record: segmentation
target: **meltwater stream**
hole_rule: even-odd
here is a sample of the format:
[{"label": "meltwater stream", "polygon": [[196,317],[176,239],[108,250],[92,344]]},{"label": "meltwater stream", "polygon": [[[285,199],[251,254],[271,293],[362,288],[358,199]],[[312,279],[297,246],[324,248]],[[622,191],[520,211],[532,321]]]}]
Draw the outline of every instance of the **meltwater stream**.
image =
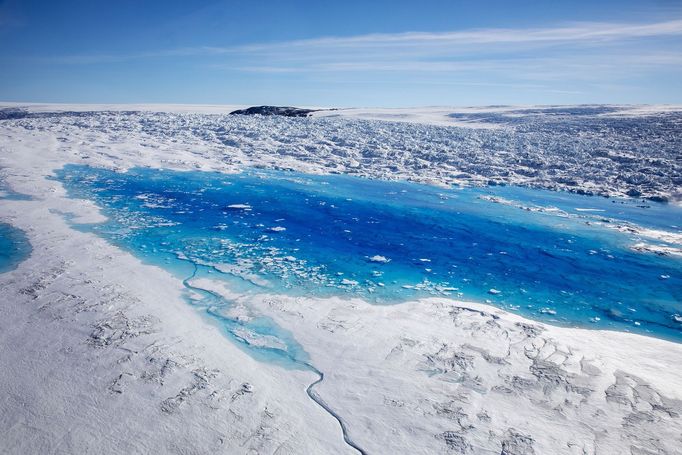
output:
[{"label": "meltwater stream", "polygon": [[[148,261],[180,275],[224,280],[236,292],[323,296],[338,295],[359,296],[374,304],[389,304],[433,295],[485,302],[528,317],[558,325],[630,331],[682,342],[682,258],[673,255],[663,256],[631,249],[636,243],[678,248],[681,246],[623,231],[635,227],[667,232],[672,242],[682,237],[682,209],[672,206],[511,187],[444,189],[411,183],[378,181],[344,176],[316,176],[288,172],[253,170],[233,175],[195,171],[187,172],[135,168],[124,173],[78,165],[68,165],[55,173],[72,196],[96,201],[108,218],[106,223],[84,226]],[[196,295],[190,301],[202,307],[233,336],[255,354],[271,360],[306,360],[305,353],[292,336],[264,317],[246,322],[229,316],[229,304],[215,294]]]}]

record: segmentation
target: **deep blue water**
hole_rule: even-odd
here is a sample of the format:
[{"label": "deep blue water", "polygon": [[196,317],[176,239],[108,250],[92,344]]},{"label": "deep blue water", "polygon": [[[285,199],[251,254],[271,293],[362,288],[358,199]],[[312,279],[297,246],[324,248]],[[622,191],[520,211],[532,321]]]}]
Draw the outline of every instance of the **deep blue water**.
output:
[{"label": "deep blue water", "polygon": [[16,268],[18,264],[27,258],[31,250],[30,244],[25,236],[24,232],[7,224],[0,223],[0,273],[7,272]]},{"label": "deep blue water", "polygon": [[[241,292],[360,296],[375,304],[387,304],[436,294],[487,302],[531,318],[560,325],[626,330],[682,342],[682,259],[632,252],[632,236],[601,226],[625,222],[680,233],[682,210],[673,206],[512,187],[446,189],[401,182],[387,182],[343,176],[313,176],[286,172],[250,170],[238,175],[144,169],[134,169],[124,173],[70,164],[56,173],[72,196],[94,200],[110,219],[105,223],[81,227],[94,231],[152,263],[163,266],[183,278],[195,274],[222,280]],[[292,338],[265,319],[244,324],[228,316],[229,303],[209,293],[191,300],[214,316],[233,336],[241,328],[284,340],[290,356],[304,355]],[[491,202],[489,196],[514,201],[513,205]]]}]

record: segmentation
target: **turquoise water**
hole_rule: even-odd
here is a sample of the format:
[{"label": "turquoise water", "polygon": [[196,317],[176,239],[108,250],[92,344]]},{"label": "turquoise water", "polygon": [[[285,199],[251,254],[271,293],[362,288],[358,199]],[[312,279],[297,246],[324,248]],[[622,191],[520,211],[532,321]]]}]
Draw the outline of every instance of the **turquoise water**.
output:
[{"label": "turquoise water", "polygon": [[[513,187],[446,189],[409,183],[377,181],[344,176],[314,176],[287,172],[250,170],[237,175],[145,169],[134,169],[124,173],[70,164],[55,174],[72,196],[94,200],[109,218],[108,222],[81,227],[95,232],[153,264],[165,267],[184,279],[193,274],[223,281],[238,292],[328,296],[333,295],[359,296],[375,304],[388,304],[431,295],[483,301],[534,319],[560,325],[631,331],[682,342],[682,259],[634,252],[630,248],[636,240],[607,226],[628,224],[679,233],[682,225],[682,209],[634,200],[617,200]],[[272,335],[285,345],[265,348],[294,357],[305,355],[293,338],[266,319],[246,323],[229,315],[230,303],[200,289],[190,301],[208,312],[234,336],[249,346],[253,340],[236,335],[245,330],[267,342]]]},{"label": "turquoise water", "polygon": [[0,200],[31,200],[32,198],[31,196],[14,191],[7,183],[3,177],[1,172],[5,169],[0,167]]},{"label": "turquoise water", "polygon": [[31,250],[30,244],[22,231],[7,224],[0,223],[0,273],[4,273],[15,269],[21,262],[27,258]]}]

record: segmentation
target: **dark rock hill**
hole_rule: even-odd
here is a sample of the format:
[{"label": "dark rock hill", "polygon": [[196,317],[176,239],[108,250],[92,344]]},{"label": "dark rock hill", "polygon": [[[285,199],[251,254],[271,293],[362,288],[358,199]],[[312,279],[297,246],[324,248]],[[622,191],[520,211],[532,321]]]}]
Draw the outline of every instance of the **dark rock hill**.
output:
[{"label": "dark rock hill", "polygon": [[312,109],[305,109],[292,107],[268,106],[254,106],[246,109],[236,110],[230,113],[230,115],[276,115],[290,117],[307,117],[311,113],[317,111]]}]

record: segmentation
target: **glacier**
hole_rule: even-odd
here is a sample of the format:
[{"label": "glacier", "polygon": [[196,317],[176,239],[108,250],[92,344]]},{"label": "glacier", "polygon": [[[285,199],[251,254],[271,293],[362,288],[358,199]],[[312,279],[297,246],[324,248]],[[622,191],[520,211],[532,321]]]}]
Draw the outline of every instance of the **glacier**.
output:
[{"label": "glacier", "polygon": [[[22,232],[31,250],[0,276],[0,392],[0,444],[7,453],[426,453],[610,453],[677,453],[682,423],[681,344],[673,331],[679,322],[679,263],[680,107],[670,106],[501,106],[468,108],[354,109],[314,112],[307,118],[228,115],[239,106],[6,105],[0,116],[0,222]],[[440,223],[467,228],[459,238],[483,237],[474,253],[427,244]],[[413,234],[408,260],[384,243],[390,224],[400,228],[396,238]],[[194,222],[197,237],[170,245],[147,234],[181,232]],[[531,274],[540,273],[555,304],[522,301],[540,296]],[[466,273],[428,283],[422,278],[446,273],[442,254]],[[354,217],[365,221],[370,238],[357,237],[364,249],[352,244]],[[338,224],[294,224],[294,220],[339,218]],[[548,253],[539,272],[525,266],[539,259],[539,245]],[[573,284],[566,272],[571,261],[582,278]],[[400,220],[405,206],[421,216]],[[318,287],[308,278],[312,275],[333,286]],[[579,290],[586,306],[570,305]],[[529,248],[518,248],[512,237],[524,238]],[[322,269],[338,253],[337,268]],[[307,245],[303,233],[323,238]],[[525,295],[515,280],[529,280]],[[267,194],[252,196],[260,185]]]}]

